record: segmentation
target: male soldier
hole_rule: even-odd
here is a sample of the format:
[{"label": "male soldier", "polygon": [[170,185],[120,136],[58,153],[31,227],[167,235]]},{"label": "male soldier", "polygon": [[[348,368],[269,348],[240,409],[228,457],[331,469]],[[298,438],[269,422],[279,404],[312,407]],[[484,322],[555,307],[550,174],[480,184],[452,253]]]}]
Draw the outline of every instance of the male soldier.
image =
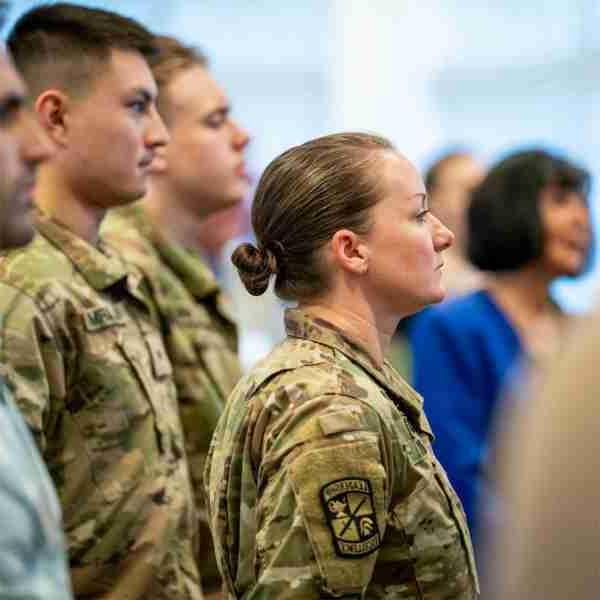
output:
[{"label": "male soldier", "polygon": [[0,313],[4,315],[5,333],[1,359],[6,365],[16,400],[35,435],[58,490],[63,509],[74,592],[78,598],[182,600],[202,598],[192,549],[194,510],[170,364],[143,292],[142,277],[128,271],[99,238],[98,230],[107,208],[132,202],[145,194],[147,171],[157,149],[169,140],[155,105],[156,85],[146,60],[153,52],[152,35],[136,22],[113,13],[60,3],[38,7],[20,17],[9,37],[9,46],[32,92],[37,117],[57,148],[54,158],[41,169],[36,198],[41,212],[36,222],[39,234],[29,248],[8,254],[0,263]]},{"label": "male soldier", "polygon": [[248,191],[248,182],[245,174],[243,152],[249,137],[230,117],[227,99],[208,71],[205,58],[196,50],[167,37],[158,37],[159,55],[154,59],[153,70],[159,89],[159,109],[169,129],[171,141],[156,160],[149,193],[140,204],[110,213],[104,226],[108,237],[127,259],[139,267],[151,283],[152,297],[160,315],[168,352],[174,368],[187,451],[200,521],[200,543],[199,566],[205,593],[218,589],[219,583],[204,506],[202,486],[202,472],[211,437],[225,400],[239,378],[240,372],[236,354],[236,332],[213,275],[200,258],[198,232],[200,222],[209,214],[239,202]]},{"label": "male soldier", "polygon": [[[3,381],[0,378],[0,597],[6,600],[28,599],[35,600],[68,600],[72,598],[67,568],[60,510],[57,498],[47,471],[39,456],[34,442]],[[31,220],[32,195],[37,167],[51,155],[51,145],[25,106],[26,100],[25,88],[3,47],[0,50],[0,248],[19,247],[31,241],[34,232]],[[4,333],[0,324],[0,335],[4,340]]]}]

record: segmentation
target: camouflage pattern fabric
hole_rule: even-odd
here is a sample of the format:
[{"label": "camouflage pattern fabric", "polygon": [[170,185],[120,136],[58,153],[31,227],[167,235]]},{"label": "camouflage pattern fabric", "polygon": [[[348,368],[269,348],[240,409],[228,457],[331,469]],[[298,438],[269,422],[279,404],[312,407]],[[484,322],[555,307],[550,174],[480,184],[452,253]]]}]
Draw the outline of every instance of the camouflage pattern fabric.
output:
[{"label": "camouflage pattern fabric", "polygon": [[431,448],[432,435],[418,395],[387,363],[379,370],[365,352],[331,325],[294,308],[285,312],[288,338],[239,383],[229,400],[213,438],[205,472],[211,525],[218,561],[231,598],[358,598],[466,600],[478,597],[479,587],[469,532],[461,504]]},{"label": "camouflage pattern fabric", "polygon": [[0,310],[4,323],[0,357],[15,398],[39,445],[61,500],[75,597],[127,600],[194,600],[202,598],[193,552],[194,509],[170,363],[154,320],[142,293],[142,276],[127,272],[120,260],[100,244],[97,250],[50,219],[40,215],[36,239],[25,249],[9,252],[0,259]]},{"label": "camouflage pattern fabric", "polygon": [[150,284],[152,301],[160,316],[167,351],[173,365],[188,458],[199,519],[199,551],[198,560],[204,591],[211,591],[220,588],[221,583],[214,555],[205,507],[202,475],[211,437],[228,396],[242,375],[236,354],[237,344],[236,326],[212,273],[198,255],[167,239],[152,223],[140,204],[110,212],[104,224],[103,234],[125,259],[141,270]]}]

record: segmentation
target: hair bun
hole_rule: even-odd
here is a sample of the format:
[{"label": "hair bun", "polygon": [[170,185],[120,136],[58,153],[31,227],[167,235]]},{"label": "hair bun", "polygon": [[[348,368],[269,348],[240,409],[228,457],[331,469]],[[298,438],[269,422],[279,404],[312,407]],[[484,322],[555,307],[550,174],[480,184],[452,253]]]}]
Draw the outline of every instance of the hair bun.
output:
[{"label": "hair bun", "polygon": [[277,265],[277,260],[272,251],[265,247],[257,247],[249,243],[243,243],[236,248],[231,257],[232,262],[238,270],[238,273],[246,289],[251,295],[258,296],[264,293],[268,287],[271,275],[276,274],[278,270]]}]

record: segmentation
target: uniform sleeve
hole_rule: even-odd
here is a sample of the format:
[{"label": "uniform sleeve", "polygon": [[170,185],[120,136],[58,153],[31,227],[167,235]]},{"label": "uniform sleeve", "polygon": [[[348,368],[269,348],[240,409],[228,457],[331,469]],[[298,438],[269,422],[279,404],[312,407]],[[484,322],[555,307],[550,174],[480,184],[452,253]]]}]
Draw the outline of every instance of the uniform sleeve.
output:
[{"label": "uniform sleeve", "polygon": [[3,318],[0,333],[0,367],[12,393],[14,400],[30,428],[41,451],[46,449],[46,432],[55,425],[57,401],[64,402],[65,392],[65,380],[62,356],[59,352],[47,320],[45,316],[28,296],[19,291],[0,283],[0,314]]},{"label": "uniform sleeve", "polygon": [[483,440],[471,422],[481,402],[482,393],[478,391],[477,378],[481,376],[481,370],[472,364],[474,358],[464,353],[465,340],[457,337],[441,315],[433,309],[415,319],[410,332],[410,339],[413,356],[414,387],[424,397],[424,410],[431,424],[435,439],[433,446],[437,458],[444,467],[455,490],[462,501],[471,529],[475,522],[478,486],[485,445]]},{"label": "uniform sleeve", "polygon": [[264,453],[259,473],[259,494],[257,508],[258,583],[251,598],[361,598],[370,581],[385,528],[388,499],[386,469],[382,458],[381,441],[374,415],[365,415],[366,408],[355,400],[340,395],[310,401],[302,407],[302,415],[286,417],[287,422],[276,435],[266,434],[271,447]]}]

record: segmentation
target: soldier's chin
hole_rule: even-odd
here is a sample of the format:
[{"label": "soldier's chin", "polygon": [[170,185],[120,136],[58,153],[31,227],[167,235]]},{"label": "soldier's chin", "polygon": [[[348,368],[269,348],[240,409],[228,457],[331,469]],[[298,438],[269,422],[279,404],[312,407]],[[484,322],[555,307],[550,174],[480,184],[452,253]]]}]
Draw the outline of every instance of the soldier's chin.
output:
[{"label": "soldier's chin", "polygon": [[145,181],[143,183],[129,188],[120,190],[109,199],[107,199],[106,208],[112,208],[129,205],[144,197],[147,191],[147,186]]}]

